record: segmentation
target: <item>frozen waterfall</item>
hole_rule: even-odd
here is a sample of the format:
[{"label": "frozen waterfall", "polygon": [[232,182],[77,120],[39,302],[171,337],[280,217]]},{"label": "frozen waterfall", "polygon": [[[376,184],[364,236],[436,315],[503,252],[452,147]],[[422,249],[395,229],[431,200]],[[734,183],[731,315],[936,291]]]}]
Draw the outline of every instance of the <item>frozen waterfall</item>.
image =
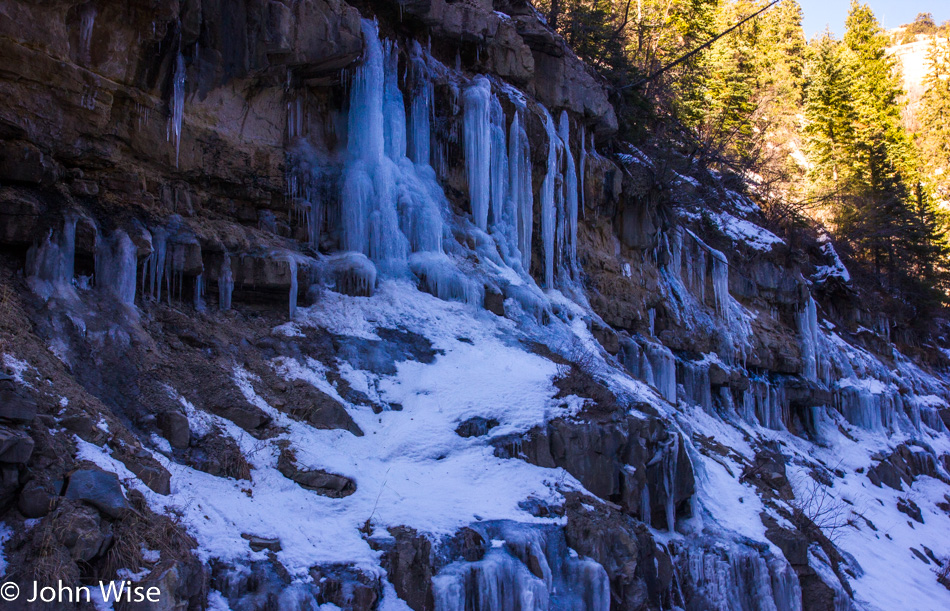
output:
[{"label": "frozen waterfall", "polygon": [[[365,43],[363,62],[354,75],[350,96],[347,155],[343,173],[342,202],[343,246],[347,250],[365,254],[383,270],[397,273],[406,268],[409,252],[440,251],[443,229],[442,214],[446,206],[444,194],[431,167],[419,157],[416,164],[407,157],[407,125],[403,100],[398,81],[397,50],[390,41],[381,42],[374,21],[362,20]],[[418,156],[427,137],[423,132],[427,124],[418,117],[426,112],[418,110],[413,113],[413,155]]]}]

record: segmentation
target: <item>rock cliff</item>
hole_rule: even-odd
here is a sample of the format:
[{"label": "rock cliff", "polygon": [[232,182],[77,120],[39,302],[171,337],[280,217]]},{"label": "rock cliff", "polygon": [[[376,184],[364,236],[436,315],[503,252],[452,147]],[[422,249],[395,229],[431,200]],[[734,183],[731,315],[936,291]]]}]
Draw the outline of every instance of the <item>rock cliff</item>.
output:
[{"label": "rock cliff", "polygon": [[936,344],[912,345],[852,281],[829,238],[808,231],[780,236],[767,230],[747,180],[700,167],[669,142],[624,143],[606,86],[523,0],[173,0],[0,2],[0,433],[0,501],[5,581],[82,585],[122,579],[161,589],[160,609],[506,609],[839,609],[944,608],[950,597],[934,573],[946,564],[950,515],[947,358]]}]

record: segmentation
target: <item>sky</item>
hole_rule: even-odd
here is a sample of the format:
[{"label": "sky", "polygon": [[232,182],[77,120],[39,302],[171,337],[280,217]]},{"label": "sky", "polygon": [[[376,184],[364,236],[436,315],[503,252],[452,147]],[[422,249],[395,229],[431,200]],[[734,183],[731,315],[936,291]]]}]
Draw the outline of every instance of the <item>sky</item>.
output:
[{"label": "sky", "polygon": [[[869,5],[885,29],[890,29],[912,21],[919,12],[931,12],[938,24],[950,19],[950,2],[946,0],[860,0]],[[804,27],[806,35],[810,38],[830,26],[831,31],[840,37],[844,31],[844,24],[850,5],[850,0],[799,0],[804,14]]]}]

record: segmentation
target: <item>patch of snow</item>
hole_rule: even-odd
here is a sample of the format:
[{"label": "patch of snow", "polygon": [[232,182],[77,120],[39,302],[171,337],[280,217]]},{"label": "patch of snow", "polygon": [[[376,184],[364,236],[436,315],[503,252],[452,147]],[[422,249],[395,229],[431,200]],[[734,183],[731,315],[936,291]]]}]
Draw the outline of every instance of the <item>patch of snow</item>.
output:
[{"label": "patch of snow", "polygon": [[726,212],[722,212],[709,215],[712,221],[728,236],[734,241],[741,242],[756,250],[768,252],[777,244],[784,244],[783,240],[769,231],[746,220],[740,219]]}]

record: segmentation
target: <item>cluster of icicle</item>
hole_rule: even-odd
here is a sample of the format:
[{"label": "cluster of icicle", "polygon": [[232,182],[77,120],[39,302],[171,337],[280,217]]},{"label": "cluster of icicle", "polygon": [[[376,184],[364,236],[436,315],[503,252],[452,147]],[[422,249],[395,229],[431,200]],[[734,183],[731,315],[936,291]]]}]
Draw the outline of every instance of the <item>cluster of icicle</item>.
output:
[{"label": "cluster of icicle", "polygon": [[[478,76],[466,90],[464,95],[465,157],[473,220],[478,228],[493,234],[508,264],[530,272],[533,223],[533,206],[530,150],[524,125],[526,105],[517,95],[511,98],[516,110],[506,131],[506,118],[499,99],[493,92],[488,77]],[[549,112],[541,106],[548,143],[546,171],[540,195],[542,252],[544,256],[544,286],[553,289],[557,275],[566,279],[576,276],[579,192],[578,175],[570,144],[570,123],[567,113],[563,111],[557,128]]]},{"label": "cluster of icicle", "polygon": [[601,565],[590,559],[572,557],[559,528],[506,522],[492,522],[477,526],[493,544],[481,560],[474,562],[459,561],[446,566],[432,579],[435,608],[439,611],[493,611],[502,610],[545,611],[549,609],[583,609],[589,611],[607,611],[610,607],[610,586],[607,573]]},{"label": "cluster of icicle", "polygon": [[[75,277],[75,254],[76,230],[78,219],[75,215],[67,214],[61,231],[50,231],[43,241],[30,248],[27,253],[26,272],[28,282],[34,292],[45,299],[56,297],[68,297],[74,295]],[[97,287],[110,293],[120,302],[129,305],[134,304],[136,292],[137,250],[127,233],[117,229],[109,237],[97,233],[96,241],[94,282]]]}]

